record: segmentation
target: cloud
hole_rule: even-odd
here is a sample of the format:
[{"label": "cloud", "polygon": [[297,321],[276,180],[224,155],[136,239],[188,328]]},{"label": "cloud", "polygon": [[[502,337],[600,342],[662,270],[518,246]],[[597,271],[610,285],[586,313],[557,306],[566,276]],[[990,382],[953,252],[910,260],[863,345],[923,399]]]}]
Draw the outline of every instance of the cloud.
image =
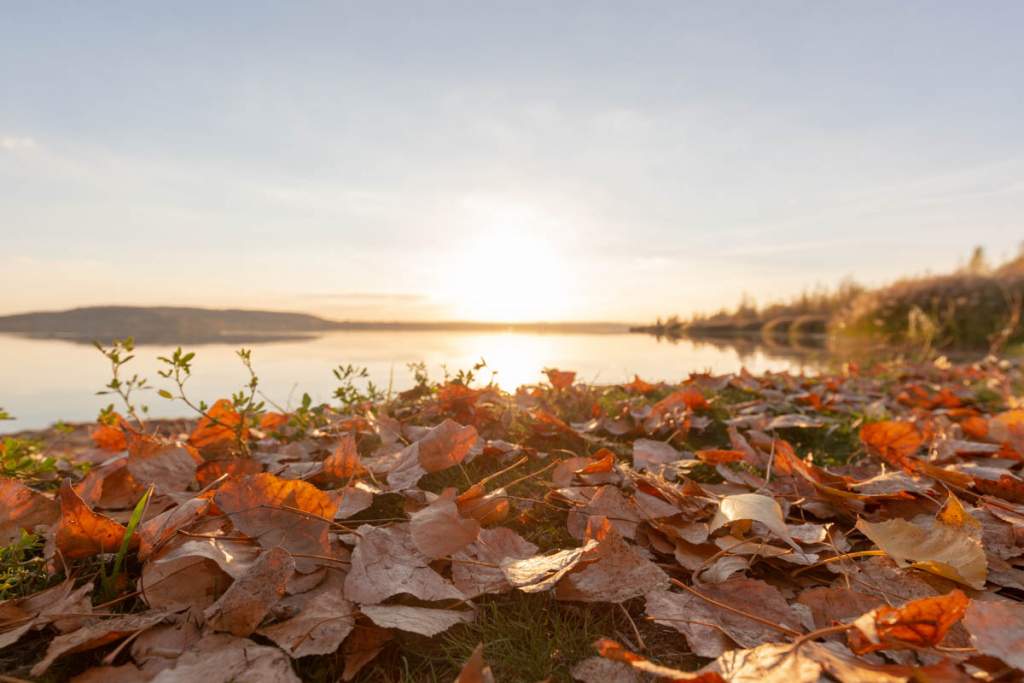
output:
[{"label": "cloud", "polygon": [[36,141],[30,137],[0,136],[0,150],[14,151],[18,150],[29,149],[36,147]]}]

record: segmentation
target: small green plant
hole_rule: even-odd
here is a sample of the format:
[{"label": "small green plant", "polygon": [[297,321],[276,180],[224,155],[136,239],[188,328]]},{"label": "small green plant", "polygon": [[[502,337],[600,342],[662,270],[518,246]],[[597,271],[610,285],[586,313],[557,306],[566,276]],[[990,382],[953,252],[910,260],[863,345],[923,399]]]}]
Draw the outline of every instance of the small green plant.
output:
[{"label": "small green plant", "polygon": [[42,554],[43,546],[43,538],[22,530],[20,538],[8,546],[0,547],[0,600],[22,597],[33,593],[45,587],[48,581],[44,558]]},{"label": "small green plant", "polygon": [[101,567],[100,574],[100,586],[101,598],[103,602],[113,599],[118,594],[124,567],[124,563],[136,529],[144,514],[155,487],[151,485],[139,500],[134,508],[128,524],[120,547],[115,557],[110,574],[106,572],[105,568]]},{"label": "small green plant", "polygon": [[16,419],[16,418],[2,408],[0,408],[0,421],[12,421]]},{"label": "small green plant", "polygon": [[[369,368],[349,364],[344,366],[340,365],[331,372],[339,383],[333,394],[334,398],[339,401],[344,408],[350,411],[359,404],[379,401],[384,398],[384,394],[369,378]],[[365,391],[359,387],[360,380],[367,380]]]},{"label": "small green plant", "polygon": [[5,437],[0,445],[0,472],[3,476],[21,479],[36,479],[54,472],[56,463],[53,458],[44,456],[42,452],[42,444],[39,440],[10,437]]},{"label": "small green plant", "polygon": [[[134,353],[134,341],[132,337],[119,340],[114,340],[110,348],[105,347],[98,341],[94,341],[94,345],[108,360],[111,366],[112,378],[97,395],[104,395],[115,394],[120,397],[125,407],[126,412],[134,419],[139,427],[143,428],[145,423],[139,413],[148,413],[148,406],[144,405],[136,406],[132,398],[133,393],[139,391],[145,391],[151,388],[144,377],[134,374],[130,377],[123,377],[124,366],[135,358]],[[110,417],[113,413],[113,406],[108,406],[101,414],[101,420],[104,415]]]},{"label": "small green plant", "polygon": [[[468,370],[460,369],[452,377],[446,365],[442,365],[444,377],[444,383],[460,384],[469,387],[477,378],[477,374],[482,370],[487,367],[487,362],[483,357]],[[498,371],[493,371],[489,383],[492,384]]]}]

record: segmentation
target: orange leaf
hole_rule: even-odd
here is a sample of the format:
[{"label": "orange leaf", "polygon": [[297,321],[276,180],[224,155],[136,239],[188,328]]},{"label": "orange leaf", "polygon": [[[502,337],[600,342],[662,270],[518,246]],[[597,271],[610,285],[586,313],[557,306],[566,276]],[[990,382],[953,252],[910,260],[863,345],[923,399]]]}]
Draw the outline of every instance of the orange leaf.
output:
[{"label": "orange leaf", "polygon": [[652,674],[660,680],[672,683],[692,682],[699,683],[724,683],[722,676],[718,673],[713,671],[701,672],[686,672],[658,665],[626,649],[620,644],[613,640],[606,638],[601,638],[594,645],[601,657],[627,664],[636,670]]},{"label": "orange leaf", "polygon": [[[199,421],[189,438],[189,443],[198,450],[208,452],[218,452],[227,450],[235,445],[237,431],[241,421],[241,416],[234,409],[230,400],[220,399],[213,405]],[[243,427],[239,436],[244,440],[248,437],[248,427]]]},{"label": "orange leaf", "polygon": [[[120,426],[116,427],[105,424],[100,424],[91,432],[91,437],[97,448],[114,452],[119,452],[127,449],[127,443],[125,434]],[[118,423],[122,422],[119,416]]]},{"label": "orange leaf", "polygon": [[57,518],[59,513],[56,503],[44,495],[33,490],[13,478],[0,478],[0,546],[8,545],[19,539],[21,530],[32,531],[35,526],[52,524]]},{"label": "orange leaf", "polygon": [[81,559],[101,553],[116,552],[122,542],[125,531],[123,526],[110,518],[92,511],[72,488],[69,479],[62,483],[59,493],[61,508],[61,516],[56,532],[56,546],[66,559]]},{"label": "orange leaf", "polygon": [[594,454],[595,460],[589,464],[575,471],[576,474],[591,474],[611,472],[614,466],[615,456],[613,452],[606,448],[602,448]]},{"label": "orange leaf", "polygon": [[966,595],[960,590],[954,590],[945,595],[913,600],[900,607],[883,606],[865,614],[853,623],[855,628],[848,632],[851,649],[859,655],[877,650],[928,647],[940,644],[951,627],[962,618],[970,602]]},{"label": "orange leaf", "polygon": [[278,412],[267,412],[261,417],[259,425],[260,429],[265,432],[273,432],[278,430],[289,422],[289,415]]},{"label": "orange leaf", "polygon": [[745,455],[742,451],[723,449],[702,449],[695,452],[698,459],[711,464],[718,464],[723,463],[736,462],[744,460]]},{"label": "orange leaf", "polygon": [[627,392],[633,393],[646,394],[655,390],[656,386],[640,379],[638,375],[634,375],[634,380],[628,384],[624,384],[623,387]]},{"label": "orange leaf", "polygon": [[1024,503],[1024,481],[1009,474],[1002,474],[998,480],[983,479],[978,477],[973,477],[973,482],[976,489],[986,494],[1002,498],[1009,501],[1017,503]]},{"label": "orange leaf", "polygon": [[555,389],[563,390],[572,386],[576,373],[572,371],[562,371],[552,368],[543,370],[550,382]]},{"label": "orange leaf", "polygon": [[911,455],[915,453],[923,442],[923,437],[911,422],[882,421],[864,425],[860,432],[860,438],[863,444],[872,452],[894,466],[903,467]]},{"label": "orange leaf", "polygon": [[358,455],[355,437],[352,433],[347,433],[342,436],[334,450],[323,462],[323,473],[328,479],[338,482],[363,474],[367,471],[362,465]]}]

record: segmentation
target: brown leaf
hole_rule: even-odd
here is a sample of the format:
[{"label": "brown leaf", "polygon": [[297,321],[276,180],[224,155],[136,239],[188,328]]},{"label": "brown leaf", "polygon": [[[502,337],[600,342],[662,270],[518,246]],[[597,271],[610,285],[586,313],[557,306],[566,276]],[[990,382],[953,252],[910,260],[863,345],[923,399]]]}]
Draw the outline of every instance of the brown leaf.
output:
[{"label": "brown leaf", "polygon": [[65,480],[59,491],[61,514],[55,537],[56,547],[66,559],[81,559],[101,553],[117,552],[122,542],[126,530],[123,526],[106,516],[96,513],[89,509],[72,487],[69,480]]},{"label": "brown leaf", "polygon": [[573,679],[587,683],[642,683],[638,673],[633,667],[626,663],[603,658],[599,656],[594,656],[583,660],[574,666],[571,672]]},{"label": "brown leaf", "polygon": [[0,546],[6,546],[18,540],[22,530],[32,532],[36,526],[53,524],[61,514],[58,504],[48,497],[31,489],[14,478],[0,477]]},{"label": "brown leaf", "polygon": [[406,593],[424,600],[464,599],[463,595],[450,583],[429,566],[430,559],[419,551],[412,538],[408,524],[401,524],[388,527],[375,527],[365,524],[358,528],[358,541],[352,553],[351,568],[345,582],[345,597],[360,604],[377,604],[394,595]]},{"label": "brown leaf", "polygon": [[669,580],[667,575],[654,563],[638,554],[634,547],[626,543],[617,531],[606,519],[602,519],[600,528],[596,535],[599,539],[598,544],[583,554],[579,563],[561,578],[556,587],[555,593],[556,599],[587,602],[621,602],[667,586]]},{"label": "brown leaf", "polygon": [[509,585],[528,593],[540,592],[551,588],[581,560],[584,552],[597,546],[598,541],[590,540],[584,547],[563,550],[550,554],[515,560],[506,560],[501,563],[501,568]]},{"label": "brown leaf", "polygon": [[162,441],[154,437],[142,435],[133,435],[129,440],[129,456],[125,467],[135,480],[144,486],[155,485],[158,491],[163,493],[185,491],[195,480],[197,466],[203,461],[194,449],[188,446]]},{"label": "brown leaf", "polygon": [[186,618],[176,623],[156,625],[142,633],[132,641],[130,649],[133,660],[144,668],[148,679],[160,671],[173,666],[184,652],[198,642],[202,635],[196,625]]},{"label": "brown leaf", "polygon": [[432,559],[445,557],[463,548],[476,539],[481,527],[476,520],[462,517],[454,501],[454,490],[447,495],[443,494],[426,507],[412,514],[410,518],[410,530],[413,541],[420,552]]},{"label": "brown leaf", "polygon": [[229,632],[237,636],[247,636],[253,633],[273,606],[284,596],[287,583],[295,568],[294,559],[282,548],[272,548],[263,553],[246,574],[235,581],[219,599],[204,612],[208,626],[216,631]]},{"label": "brown leaf", "polygon": [[222,476],[228,474],[240,478],[246,475],[261,473],[264,469],[262,463],[253,458],[238,457],[226,460],[209,460],[199,465],[196,471],[196,479],[201,487],[205,487],[211,484]]},{"label": "brown leaf", "polygon": [[482,529],[477,540],[452,556],[452,576],[455,586],[468,598],[507,591],[512,588],[500,566],[504,562],[530,558],[537,552],[537,546],[525,540],[511,529],[504,527],[491,529]]},{"label": "brown leaf", "polygon": [[964,618],[964,624],[970,634],[972,643],[981,653],[998,658],[1010,666],[1024,671],[1024,604],[1002,600],[996,601],[973,600],[967,608]]},{"label": "brown leaf", "polygon": [[89,597],[92,590],[92,583],[87,583],[75,589],[74,579],[69,579],[55,586],[22,598],[16,598],[0,602],[0,650],[15,643],[29,631],[41,629],[52,623],[56,623],[58,630],[73,630],[80,625],[74,618],[64,629],[64,613],[84,613],[92,611],[92,603]]},{"label": "brown leaf", "polygon": [[169,610],[189,608],[203,610],[213,604],[227,589],[231,583],[231,578],[213,561],[201,556],[192,555],[178,557],[168,560],[146,562],[143,566],[139,586],[146,603],[152,608]]},{"label": "brown leaf", "polygon": [[377,625],[386,628],[392,628],[431,637],[449,629],[457,624],[472,622],[475,612],[399,605],[362,605],[359,610]]},{"label": "brown leaf", "polygon": [[882,421],[864,425],[860,432],[860,439],[869,450],[887,462],[897,467],[903,467],[909,458],[919,449],[923,442],[923,437],[911,422]]},{"label": "brown leaf", "polygon": [[777,536],[788,543],[795,549],[799,551],[798,547],[791,537],[784,520],[781,508],[773,498],[759,494],[748,493],[728,496],[722,498],[719,504],[719,509],[710,523],[711,531],[738,520],[748,520],[760,522]]},{"label": "brown leaf", "polygon": [[472,426],[463,426],[447,418],[444,422],[430,430],[425,436],[414,443],[418,449],[418,459],[420,464],[427,473],[442,471],[459,463],[465,458],[477,439],[477,430]]},{"label": "brown leaf", "polygon": [[[106,451],[117,452],[124,451],[127,447],[126,435],[120,426],[113,426],[100,423],[91,433],[91,437],[96,447]],[[118,424],[123,423],[123,419],[118,415],[115,414]]]},{"label": "brown leaf", "polygon": [[168,616],[165,612],[151,612],[139,614],[129,614],[95,622],[67,634],[58,636],[51,640],[44,658],[31,669],[32,676],[40,676],[48,670],[55,660],[63,655],[86,651],[97,648],[158,624]]},{"label": "brown leaf", "polygon": [[260,645],[248,639],[236,637],[229,634],[211,634],[204,637],[183,653],[172,668],[163,669],[150,683],[190,683],[199,681],[207,683],[302,683],[295,674],[288,656],[276,647]]},{"label": "brown leaf", "polygon": [[918,599],[907,603],[897,608],[882,606],[858,618],[853,624],[854,628],[848,631],[849,644],[855,653],[862,654],[881,649],[892,649],[930,647],[940,644],[951,627],[962,618],[970,601],[962,591],[955,590],[945,595]]},{"label": "brown leaf", "polygon": [[[228,515],[236,528],[258,542],[264,548],[281,547],[296,555],[315,556],[332,556],[328,535],[337,507],[337,500],[305,481],[285,480],[268,473],[261,473],[227,481],[217,491],[214,497],[216,505]],[[312,571],[323,562],[311,557],[295,557],[296,570],[305,573]]]},{"label": "brown leaf", "polygon": [[663,472],[666,465],[679,461],[684,456],[670,445],[661,441],[645,439],[636,439],[633,444],[633,468],[639,471],[649,470],[658,473]]},{"label": "brown leaf", "polygon": [[370,625],[357,624],[353,632],[343,645],[345,667],[341,677],[343,681],[352,681],[360,670],[380,653],[386,643],[393,638],[391,630]]},{"label": "brown leaf", "polygon": [[355,614],[353,604],[343,598],[343,578],[338,572],[331,572],[328,579],[312,590],[284,598],[273,611],[291,615],[285,619],[261,628],[256,632],[270,639],[295,659],[311,655],[326,655],[336,652],[355,625]]},{"label": "brown leaf", "polygon": [[695,452],[696,457],[700,460],[712,464],[717,464],[742,461],[746,459],[746,455],[743,451],[735,450],[709,449],[703,449]]},{"label": "brown leaf", "polygon": [[150,676],[145,673],[133,664],[129,663],[119,666],[100,666],[91,668],[70,679],[70,683],[144,683],[150,680]]}]

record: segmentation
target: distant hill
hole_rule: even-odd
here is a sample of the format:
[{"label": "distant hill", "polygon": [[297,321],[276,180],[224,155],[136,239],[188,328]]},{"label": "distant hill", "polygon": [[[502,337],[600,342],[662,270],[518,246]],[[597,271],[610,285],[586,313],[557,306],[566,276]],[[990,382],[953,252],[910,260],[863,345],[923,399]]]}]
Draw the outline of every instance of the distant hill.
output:
[{"label": "distant hill", "polygon": [[331,330],[382,330],[405,331],[447,330],[454,331],[504,331],[566,333],[617,333],[626,331],[627,325],[615,323],[542,323],[333,321],[308,314],[254,310],[175,307],[96,306],[59,311],[25,313],[0,317],[0,333],[10,333],[37,338],[52,338],[87,343],[96,340],[106,343],[118,338],[132,337],[140,344],[250,343],[277,340],[309,339]]}]

